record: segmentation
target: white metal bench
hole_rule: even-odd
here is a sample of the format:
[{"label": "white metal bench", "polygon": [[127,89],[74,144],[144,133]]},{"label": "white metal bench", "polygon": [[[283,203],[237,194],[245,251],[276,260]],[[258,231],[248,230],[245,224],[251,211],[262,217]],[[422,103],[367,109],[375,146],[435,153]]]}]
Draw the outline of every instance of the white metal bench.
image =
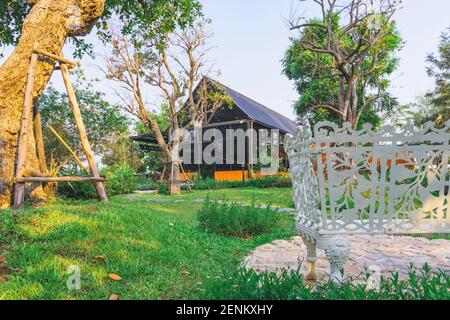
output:
[{"label": "white metal bench", "polygon": [[317,260],[316,249],[324,249],[330,264],[330,276],[333,281],[342,281],[342,269],[350,253],[350,243],[342,236],[360,234],[405,234],[450,233],[450,121],[444,128],[436,128],[431,122],[419,129],[409,126],[400,132],[389,126],[375,132],[369,123],[360,130],[353,130],[350,123],[340,127],[333,123],[323,122],[315,125],[313,137],[308,120],[305,116],[300,121],[294,136],[288,136],[285,142],[290,164],[290,173],[293,184],[293,195],[296,208],[296,222],[298,233],[303,239],[307,248],[306,260],[309,265],[308,279],[312,280],[317,278],[315,266]]}]

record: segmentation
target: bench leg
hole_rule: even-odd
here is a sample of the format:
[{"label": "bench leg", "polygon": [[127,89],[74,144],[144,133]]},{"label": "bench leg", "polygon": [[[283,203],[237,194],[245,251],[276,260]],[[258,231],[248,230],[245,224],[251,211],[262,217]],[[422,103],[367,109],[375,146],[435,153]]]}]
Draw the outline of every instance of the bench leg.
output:
[{"label": "bench leg", "polygon": [[317,263],[317,249],[316,244],[309,240],[305,238],[302,238],[304,243],[305,244],[307,249],[307,253],[306,260],[308,264],[308,274],[307,274],[305,279],[309,281],[313,281],[317,280],[316,261]]},{"label": "bench leg", "polygon": [[330,264],[330,280],[336,283],[342,283],[343,279],[343,268],[350,254],[350,246],[349,242],[345,239],[341,237],[336,237],[329,240],[326,248],[325,252]]}]

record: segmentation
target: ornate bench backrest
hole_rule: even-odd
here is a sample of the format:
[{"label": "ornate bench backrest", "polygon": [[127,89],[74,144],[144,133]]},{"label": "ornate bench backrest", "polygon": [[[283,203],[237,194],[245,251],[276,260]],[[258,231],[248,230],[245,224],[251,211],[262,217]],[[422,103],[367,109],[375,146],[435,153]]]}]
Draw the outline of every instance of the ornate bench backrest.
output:
[{"label": "ornate bench backrest", "polygon": [[[316,125],[314,129],[314,139],[309,131],[306,119],[302,119],[298,133],[287,142],[287,146],[296,196],[295,200],[299,217],[298,222],[313,226],[325,232],[336,233],[415,233],[450,232],[450,121],[444,128],[437,128],[430,122],[420,129],[408,125],[401,133],[389,126],[375,132],[370,124],[365,124],[362,130],[353,130],[350,123],[340,127],[333,123],[323,122]],[[312,187],[319,193],[319,212],[303,207],[313,205]],[[317,179],[304,173],[305,161],[309,170],[314,175],[313,166],[309,158],[316,162],[315,171]],[[305,200],[300,193],[306,190],[309,200]]]}]

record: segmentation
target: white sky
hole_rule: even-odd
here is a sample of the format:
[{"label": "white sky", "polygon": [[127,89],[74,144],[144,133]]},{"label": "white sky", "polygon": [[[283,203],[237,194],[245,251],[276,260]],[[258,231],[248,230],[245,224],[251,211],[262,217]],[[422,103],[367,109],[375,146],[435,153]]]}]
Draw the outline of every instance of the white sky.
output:
[{"label": "white sky", "polygon": [[[212,29],[214,33],[212,43],[215,47],[211,54],[216,66],[221,72],[219,80],[230,87],[293,119],[292,103],[298,98],[292,85],[281,73],[281,60],[286,49],[289,45],[289,32],[286,23],[292,5],[301,5],[299,13],[308,17],[313,16],[316,11],[313,7],[297,0],[199,0],[203,3],[205,15],[212,19]],[[435,52],[441,32],[450,26],[450,0],[403,0],[403,10],[398,12],[396,18],[401,35],[406,43],[399,55],[401,59],[399,70],[392,77],[392,92],[403,103],[409,102],[433,87],[433,80],[427,76],[425,58],[428,53]],[[88,76],[102,78],[102,74],[98,70],[98,65],[103,65],[102,53],[105,49],[96,43],[97,59],[83,58],[82,65]],[[113,84],[103,80],[96,85],[97,89],[106,92],[109,100],[118,101],[111,89]],[[150,103],[157,99],[154,92],[148,92],[146,100]],[[61,88],[60,76],[54,76],[52,82],[56,87]],[[65,51],[68,58],[72,52],[69,47]],[[90,41],[95,41],[95,37],[89,36]],[[6,53],[11,52],[7,48]]]}]

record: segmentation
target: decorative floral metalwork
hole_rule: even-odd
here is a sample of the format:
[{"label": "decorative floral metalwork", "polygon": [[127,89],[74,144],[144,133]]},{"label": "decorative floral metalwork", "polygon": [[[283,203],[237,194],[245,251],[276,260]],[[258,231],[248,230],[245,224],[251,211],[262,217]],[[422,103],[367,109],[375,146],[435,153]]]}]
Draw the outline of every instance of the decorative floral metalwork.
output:
[{"label": "decorative floral metalwork", "polygon": [[[347,234],[369,234],[388,233],[393,234],[416,233],[450,233],[450,121],[442,128],[435,127],[433,123],[429,123],[418,129],[410,125],[399,131],[391,126],[387,126],[378,131],[374,130],[371,124],[365,124],[361,130],[355,130],[348,122],[341,127],[331,122],[321,122],[315,126],[313,135],[307,118],[303,117],[299,122],[299,126],[293,137],[288,137],[285,142],[291,168],[290,172],[293,183],[294,200],[297,213],[296,219],[298,232],[306,240],[327,251],[327,255],[333,263],[332,278],[336,278],[336,270],[344,263],[348,248],[344,241],[337,241],[336,237]],[[310,249],[310,261],[314,260],[314,250]]]},{"label": "decorative floral metalwork", "polygon": [[375,132],[370,124],[365,124],[362,130],[353,130],[349,123],[340,128],[334,123],[320,123],[314,128],[315,144],[314,151],[321,155],[317,157],[317,172],[321,202],[322,228],[329,231],[343,230],[349,233],[413,233],[450,232],[450,198],[449,194],[450,180],[450,121],[444,128],[436,128],[431,122],[419,129],[409,126],[399,132],[389,125]]},{"label": "decorative floral metalwork", "polygon": [[309,228],[314,231],[319,231],[322,225],[320,211],[318,208],[319,201],[318,186],[318,181],[313,169],[313,165],[311,160],[313,157],[312,145],[314,142],[312,135],[311,128],[307,117],[303,117],[299,122],[299,126],[293,137],[287,136],[285,140],[285,144],[291,166],[290,173],[293,185],[293,195],[297,213],[296,217],[297,225],[301,225]]}]

